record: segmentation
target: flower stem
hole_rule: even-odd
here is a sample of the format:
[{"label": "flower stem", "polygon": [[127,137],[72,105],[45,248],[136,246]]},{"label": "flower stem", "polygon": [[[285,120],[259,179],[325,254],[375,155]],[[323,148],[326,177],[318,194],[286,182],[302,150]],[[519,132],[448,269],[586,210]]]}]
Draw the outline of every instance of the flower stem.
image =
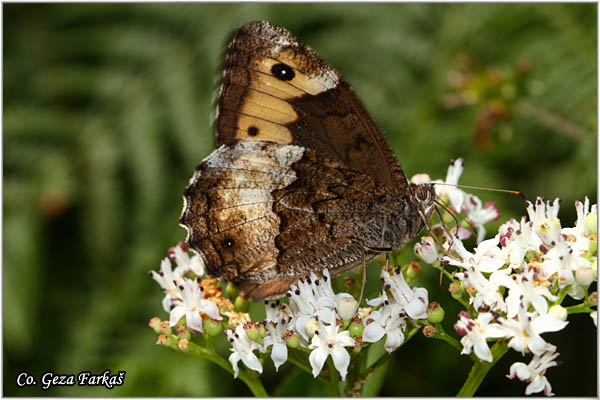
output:
[{"label": "flower stem", "polygon": [[559,291],[558,298],[554,303],[556,306],[556,304],[560,305],[566,296],[568,292],[569,288],[567,286]]},{"label": "flower stem", "polygon": [[[188,349],[186,349],[185,353],[199,356],[205,358],[218,365],[231,374],[234,374],[233,368],[228,361],[224,359],[215,352],[204,348],[190,341]],[[247,372],[240,370],[238,376],[248,387],[255,397],[269,397],[260,380],[252,378]],[[178,339],[176,335],[171,335],[172,339],[176,342]]]},{"label": "flower stem", "polygon": [[462,347],[461,343],[451,336],[446,333],[442,325],[438,323],[439,324],[435,324],[435,327],[437,332],[432,338],[444,341],[454,348],[460,352],[461,352],[463,347]]},{"label": "flower stem", "polygon": [[567,310],[568,314],[581,313],[589,313],[595,311],[595,310],[591,308],[589,304],[584,302],[580,304],[564,308]]},{"label": "flower stem", "polygon": [[339,373],[335,367],[331,358],[330,359],[329,357],[328,362],[330,373],[329,391],[329,395],[333,397],[338,397],[340,396],[339,391],[339,385],[340,377]]},{"label": "flower stem", "polygon": [[508,347],[506,343],[497,342],[492,348],[493,359],[491,363],[480,361],[476,361],[461,389],[457,394],[457,397],[473,397],[484,378],[489,371],[502,356],[508,351]]}]

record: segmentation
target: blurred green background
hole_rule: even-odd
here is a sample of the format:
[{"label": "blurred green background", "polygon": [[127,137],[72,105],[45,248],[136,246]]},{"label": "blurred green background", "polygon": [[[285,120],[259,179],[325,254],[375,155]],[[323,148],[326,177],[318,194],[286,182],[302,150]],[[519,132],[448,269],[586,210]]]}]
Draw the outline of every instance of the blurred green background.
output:
[{"label": "blurred green background", "polygon": [[[465,157],[466,168],[460,183],[487,187],[523,190],[530,197],[562,198],[561,220],[570,226],[575,219],[574,201],[587,196],[597,202],[597,80],[596,4],[187,4],[4,4],[3,11],[4,56],[3,129],[3,384],[5,396],[249,396],[245,386],[214,365],[155,345],[156,335],[146,324],[152,316],[167,318],[160,305],[162,294],[147,272],[158,267],[168,248],[186,237],[177,222],[182,204],[181,194],[197,163],[212,151],[211,104],[226,39],[233,29],[251,20],[264,19],[283,26],[316,50],[347,78],[387,136],[408,176],[425,171],[435,178],[444,178],[450,158]],[[383,382],[381,396],[448,396],[457,393],[472,364],[443,343],[431,343],[420,334],[396,353]],[[544,336],[559,347],[561,365],[547,372],[555,393],[562,396],[596,396],[596,330],[588,315],[574,315],[565,331]],[[40,386],[20,389],[15,386],[16,374],[25,370],[38,377],[47,370],[70,375],[85,370],[100,374],[106,369],[127,371],[124,386],[115,389],[66,387],[43,391]],[[505,378],[511,363],[523,358],[512,351],[492,370],[477,395],[523,396],[526,384]],[[277,382],[291,370],[287,364],[276,376],[269,361],[264,376],[267,391],[282,395],[326,395],[326,390],[304,372],[294,376],[288,391],[277,391]],[[423,270],[419,283],[447,308],[446,327],[451,331],[458,309],[438,281],[438,272]],[[499,222],[525,214],[519,197],[479,191],[482,200],[494,200],[503,214]],[[377,291],[377,268],[371,268],[372,290]],[[227,346],[221,342],[222,355],[228,356]]]}]

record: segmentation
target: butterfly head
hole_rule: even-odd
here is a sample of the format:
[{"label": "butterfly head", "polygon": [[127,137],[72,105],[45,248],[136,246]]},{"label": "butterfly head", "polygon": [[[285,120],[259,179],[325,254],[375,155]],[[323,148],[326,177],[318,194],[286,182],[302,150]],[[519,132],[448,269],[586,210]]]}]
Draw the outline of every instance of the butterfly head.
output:
[{"label": "butterfly head", "polygon": [[420,210],[426,217],[430,216],[436,201],[436,194],[435,190],[434,185],[427,183],[423,184],[411,184],[412,192],[413,202],[418,205]]}]

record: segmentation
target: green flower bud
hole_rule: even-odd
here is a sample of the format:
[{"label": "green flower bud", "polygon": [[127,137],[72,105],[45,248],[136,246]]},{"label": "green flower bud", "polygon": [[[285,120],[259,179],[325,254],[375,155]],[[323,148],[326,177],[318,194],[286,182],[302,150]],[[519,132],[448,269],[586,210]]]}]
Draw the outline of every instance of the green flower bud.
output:
[{"label": "green flower bud", "polygon": [[290,348],[291,348],[295,349],[299,347],[300,342],[298,337],[294,334],[292,334],[288,336],[285,336],[286,345]]},{"label": "green flower bud", "polygon": [[148,325],[157,333],[161,333],[160,326],[161,321],[159,317],[155,317],[150,320]]},{"label": "green flower bud", "polygon": [[244,313],[248,312],[251,303],[241,296],[239,296],[235,298],[234,305],[235,311],[240,312],[244,312]]},{"label": "green flower bud", "polygon": [[355,354],[359,354],[363,347],[363,341],[361,337],[356,337],[355,339],[354,337],[355,345],[352,351]]},{"label": "green flower bud", "polygon": [[406,280],[409,281],[417,278],[419,275],[421,267],[419,263],[415,261],[411,261],[408,265],[408,267],[405,274]]},{"label": "green flower bud", "polygon": [[160,334],[157,339],[156,345],[157,344],[170,347],[174,346],[173,345],[173,342],[170,336],[166,334]]},{"label": "green flower bud", "polygon": [[429,322],[430,322],[434,324],[442,322],[444,318],[445,314],[444,310],[438,302],[431,302],[428,306],[427,313]]},{"label": "green flower bud", "polygon": [[205,333],[209,336],[213,337],[218,335],[222,333],[223,331],[223,326],[221,321],[218,321],[211,318],[207,318],[203,320],[203,328]]},{"label": "green flower bud", "polygon": [[238,296],[239,292],[238,288],[233,284],[230,282],[229,282],[226,287],[225,293],[226,295],[229,299],[234,299]]},{"label": "green flower bud", "polygon": [[159,325],[159,329],[160,333],[168,335],[170,335],[172,334],[172,330],[169,324],[169,321],[161,321]]},{"label": "green flower bud", "polygon": [[186,326],[177,326],[175,330],[176,331],[176,335],[181,339],[187,339],[189,340],[191,338],[191,334],[189,330]]},{"label": "green flower bud", "polygon": [[259,331],[256,326],[255,324],[251,323],[246,325],[245,324],[244,328],[249,339],[255,341],[259,338]]},{"label": "green flower bud", "polygon": [[462,282],[460,283],[456,282],[452,282],[449,286],[448,290],[451,294],[452,297],[457,300],[461,298],[463,298],[462,297],[464,293],[464,286]]},{"label": "green flower bud", "polygon": [[264,338],[267,333],[266,327],[265,327],[263,323],[259,323],[261,324],[257,324],[257,326],[259,338]]},{"label": "green flower bud", "polygon": [[364,326],[361,319],[356,319],[351,322],[351,323],[348,329],[349,333],[351,337],[362,337],[363,332],[364,330]]}]

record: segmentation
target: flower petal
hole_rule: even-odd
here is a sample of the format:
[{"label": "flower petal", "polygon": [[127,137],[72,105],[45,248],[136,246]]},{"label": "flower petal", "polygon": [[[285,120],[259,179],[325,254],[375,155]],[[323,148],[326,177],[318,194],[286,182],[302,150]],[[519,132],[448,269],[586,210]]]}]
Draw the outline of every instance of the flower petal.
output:
[{"label": "flower petal", "polygon": [[229,361],[231,364],[234,371],[234,378],[238,378],[237,377],[239,373],[238,363],[241,358],[240,359],[240,355],[235,352],[229,356]]},{"label": "flower petal", "polygon": [[476,356],[480,359],[484,361],[491,362],[493,361],[493,357],[492,353],[484,339],[483,341],[478,341],[474,343],[474,351]]},{"label": "flower petal", "polygon": [[377,322],[373,322],[366,326],[363,332],[363,340],[367,342],[374,343],[378,341],[385,335],[385,331],[381,325]]},{"label": "flower petal", "polygon": [[198,311],[194,312],[190,311],[186,313],[186,322],[188,327],[196,331],[203,332],[203,321]]},{"label": "flower petal", "polygon": [[310,353],[309,357],[309,361],[312,367],[313,376],[316,378],[320,373],[328,355],[328,353],[320,348],[316,348]]},{"label": "flower petal", "polygon": [[342,347],[335,347],[331,353],[335,368],[339,371],[342,381],[346,381],[345,380],[347,373],[347,369],[350,362],[350,356],[347,351]]},{"label": "flower petal", "polygon": [[270,354],[277,372],[279,367],[280,366],[287,361],[288,353],[287,346],[283,343],[274,343]]},{"label": "flower petal", "polygon": [[262,366],[259,360],[255,354],[251,352],[249,352],[243,356],[242,361],[247,367],[260,373],[262,373]]},{"label": "flower petal", "polygon": [[218,306],[213,302],[209,300],[204,300],[204,299],[200,301],[201,312],[216,320],[222,320],[222,318],[219,314]]},{"label": "flower petal", "polygon": [[179,321],[186,313],[186,308],[183,306],[179,305],[175,307],[170,311],[170,315],[169,324],[171,327],[176,325]]}]

